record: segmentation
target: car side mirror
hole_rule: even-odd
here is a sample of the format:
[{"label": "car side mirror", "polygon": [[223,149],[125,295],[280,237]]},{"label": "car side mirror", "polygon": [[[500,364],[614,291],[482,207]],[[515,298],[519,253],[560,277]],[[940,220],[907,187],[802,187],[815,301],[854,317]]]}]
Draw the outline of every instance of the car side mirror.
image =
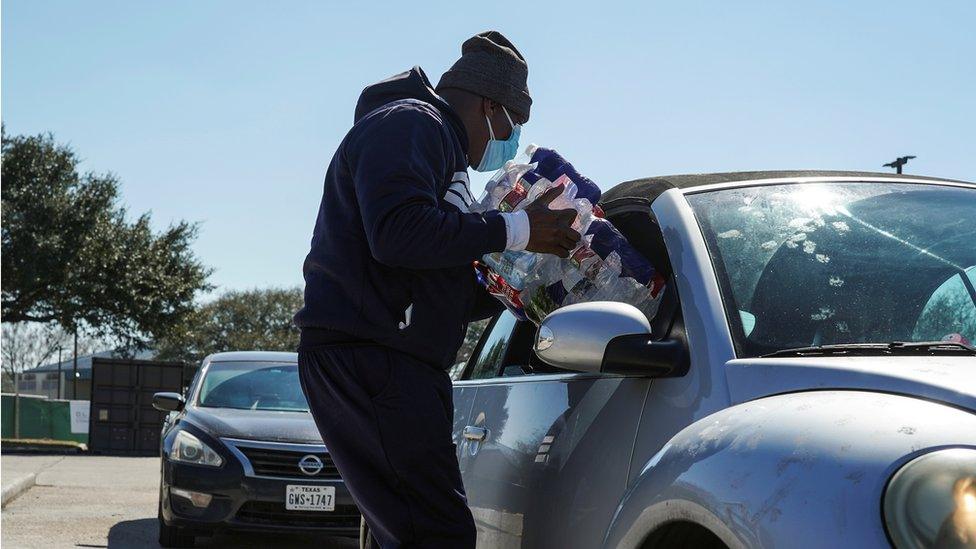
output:
[{"label": "car side mirror", "polygon": [[538,330],[534,350],[542,361],[557,367],[584,372],[650,376],[657,378],[682,376],[688,371],[689,357],[683,327],[679,321],[671,331],[672,338],[656,342],[652,337],[650,325],[645,315],[634,306],[616,302],[590,302],[572,305],[556,310],[544,319]]},{"label": "car side mirror", "polygon": [[166,412],[180,411],[184,408],[185,402],[183,396],[178,393],[172,392],[160,392],[154,394],[152,404],[155,409]]},{"label": "car side mirror", "polygon": [[652,340],[648,334],[637,334],[620,336],[610,341],[607,345],[601,370],[607,373],[641,375],[657,378],[682,377],[687,373],[690,365],[690,358],[686,341],[682,331],[668,339],[659,341]]},{"label": "car side mirror", "polygon": [[534,349],[539,359],[552,366],[584,372],[600,372],[608,343],[621,336],[636,334],[648,337],[652,329],[645,315],[635,307],[620,302],[597,301],[570,305],[556,310],[546,316],[538,329]]}]

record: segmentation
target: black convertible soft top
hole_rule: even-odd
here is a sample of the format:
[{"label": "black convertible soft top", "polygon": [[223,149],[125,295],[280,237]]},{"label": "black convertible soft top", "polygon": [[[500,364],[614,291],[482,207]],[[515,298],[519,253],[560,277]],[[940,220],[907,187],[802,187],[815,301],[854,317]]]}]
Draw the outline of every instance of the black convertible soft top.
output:
[{"label": "black convertible soft top", "polygon": [[651,202],[664,192],[672,188],[686,189],[706,185],[756,180],[809,177],[854,177],[918,179],[932,181],[960,183],[975,185],[970,182],[909,174],[880,173],[874,172],[847,171],[792,170],[790,171],[764,171],[687,174],[653,177],[634,180],[621,183],[602,194],[601,204],[620,199],[640,199]]}]

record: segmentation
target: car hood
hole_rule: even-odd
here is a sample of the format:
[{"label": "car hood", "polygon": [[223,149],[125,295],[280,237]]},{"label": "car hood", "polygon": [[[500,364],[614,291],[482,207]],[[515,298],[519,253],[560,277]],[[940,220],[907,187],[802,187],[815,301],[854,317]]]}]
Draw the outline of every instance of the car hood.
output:
[{"label": "car hood", "polygon": [[771,395],[798,391],[838,389],[869,390],[913,396],[941,402],[976,412],[976,357],[908,356],[884,357],[815,357],[735,359],[726,364],[728,381],[732,402],[739,403]]},{"label": "car hood", "polygon": [[322,440],[310,413],[306,412],[294,412],[192,407],[187,409],[186,420],[202,428],[215,437],[222,437],[269,441],[322,444]]}]

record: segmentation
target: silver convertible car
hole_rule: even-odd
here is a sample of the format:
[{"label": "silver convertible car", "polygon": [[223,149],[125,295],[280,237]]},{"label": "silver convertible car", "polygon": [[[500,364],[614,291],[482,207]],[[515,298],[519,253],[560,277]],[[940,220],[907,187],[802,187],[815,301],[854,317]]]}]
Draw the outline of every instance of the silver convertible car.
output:
[{"label": "silver convertible car", "polygon": [[756,172],[651,178],[621,184],[605,194],[601,204],[610,220],[667,275],[667,287],[655,318],[648,319],[629,305],[605,302],[571,305],[549,315],[538,329],[506,312],[491,320],[469,359],[456,369],[454,435],[468,501],[478,527],[479,547],[574,548],[717,547],[976,547],[976,187],[970,183],[904,175],[846,172]]}]

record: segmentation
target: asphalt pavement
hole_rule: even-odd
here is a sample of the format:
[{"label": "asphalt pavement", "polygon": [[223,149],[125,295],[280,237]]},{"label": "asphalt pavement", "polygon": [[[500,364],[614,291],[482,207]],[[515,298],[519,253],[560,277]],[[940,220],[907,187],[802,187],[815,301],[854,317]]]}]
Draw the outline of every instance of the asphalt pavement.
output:
[{"label": "asphalt pavement", "polygon": [[[76,455],[55,456],[37,455],[3,455],[0,474],[5,491],[12,482],[27,475],[34,475],[34,484],[7,503],[2,510],[2,547],[7,548],[66,548],[89,547],[120,549],[139,548],[157,548],[157,508],[160,464],[159,458]],[[209,538],[197,538],[197,546],[210,548],[225,547],[265,547],[288,548],[311,547],[333,549],[357,547],[357,541],[352,539],[276,534],[260,535],[250,534],[223,534]]]}]

